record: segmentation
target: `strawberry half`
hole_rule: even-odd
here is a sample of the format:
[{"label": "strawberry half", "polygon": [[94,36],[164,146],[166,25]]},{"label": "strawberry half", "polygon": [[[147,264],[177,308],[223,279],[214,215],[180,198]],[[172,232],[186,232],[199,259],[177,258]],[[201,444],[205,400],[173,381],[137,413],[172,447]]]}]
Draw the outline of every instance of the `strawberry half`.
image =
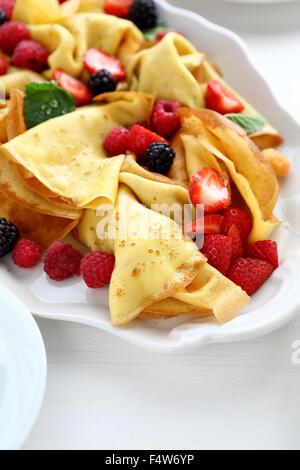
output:
[{"label": "strawberry half", "polygon": [[242,111],[245,107],[237,97],[219,81],[209,80],[207,86],[207,90],[205,98],[207,108],[208,108],[221,114],[224,115],[228,113],[238,113]]},{"label": "strawberry half", "polygon": [[219,271],[224,275],[226,275],[229,269],[231,263],[232,255],[232,239],[226,236],[218,234],[210,234],[204,236],[204,243],[201,251],[207,259],[209,264],[215,268]]},{"label": "strawberry half", "polygon": [[126,72],[125,68],[121,62],[116,58],[111,55],[104,52],[99,49],[95,48],[90,48],[86,53],[84,57],[84,62],[86,70],[91,74],[95,73],[102,69],[108,70],[115,78],[118,81],[124,80],[126,77]]},{"label": "strawberry half", "polygon": [[278,244],[274,241],[269,240],[260,241],[256,242],[250,244],[245,247],[245,256],[250,258],[254,258],[266,261],[273,265],[275,269],[279,267],[278,252]]},{"label": "strawberry half", "polygon": [[137,155],[141,158],[144,158],[147,150],[150,145],[154,143],[169,143],[164,138],[146,128],[138,124],[136,124],[131,127],[129,137],[129,150]]},{"label": "strawberry half", "polygon": [[228,236],[232,238],[232,261],[242,257],[244,253],[244,249],[240,233],[235,224],[233,224],[229,230],[228,232]]},{"label": "strawberry half", "polygon": [[192,238],[197,234],[216,234],[220,233],[221,229],[221,225],[223,217],[219,214],[209,214],[200,219],[198,219],[185,225],[185,234]]},{"label": "strawberry half", "polygon": [[114,15],[121,18],[128,18],[130,11],[130,7],[134,0],[106,0],[104,5],[104,9],[105,13],[112,15]]},{"label": "strawberry half", "polygon": [[76,106],[82,106],[87,104],[91,102],[93,98],[87,85],[74,78],[60,69],[55,69],[53,74],[53,78],[59,86],[71,94],[75,98],[76,102]]},{"label": "strawberry half", "polygon": [[274,267],[269,263],[265,261],[256,259],[246,258],[240,258],[232,264],[227,277],[233,282],[239,286],[250,296],[254,294],[264,283],[270,276],[274,270]]},{"label": "strawberry half", "polygon": [[196,208],[197,205],[204,204],[204,214],[217,212],[228,207],[231,202],[231,196],[228,181],[215,170],[211,168],[204,167],[197,172],[190,184],[189,191],[191,201]]},{"label": "strawberry half", "polygon": [[252,229],[253,224],[252,219],[246,212],[241,209],[234,207],[229,207],[222,212],[224,217],[222,222],[221,233],[227,236],[229,230],[233,224],[236,226],[240,233],[241,237],[243,241],[247,239]]}]

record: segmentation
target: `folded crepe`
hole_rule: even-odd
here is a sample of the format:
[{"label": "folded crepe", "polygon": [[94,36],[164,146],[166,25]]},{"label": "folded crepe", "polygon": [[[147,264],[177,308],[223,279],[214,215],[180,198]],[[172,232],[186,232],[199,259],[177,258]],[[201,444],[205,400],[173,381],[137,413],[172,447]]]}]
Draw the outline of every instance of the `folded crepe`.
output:
[{"label": "folded crepe", "polygon": [[82,3],[88,4],[93,2],[78,0],[68,0],[62,3],[57,0],[16,0],[13,12],[13,20],[22,22],[28,24],[40,24],[57,22],[73,14],[80,9]]},{"label": "folded crepe", "polygon": [[273,215],[273,210],[276,204],[279,192],[279,186],[275,173],[258,148],[247,136],[244,130],[219,114],[209,110],[195,110],[180,108],[179,112],[182,122],[182,127],[179,134],[184,151],[176,155],[178,159],[184,158],[189,182],[198,169],[204,167],[210,167],[215,169],[228,179],[232,184],[233,205],[246,207],[253,217],[253,228],[249,238],[250,242],[267,239],[279,222]]},{"label": "folded crepe", "polygon": [[140,94],[132,92],[109,93],[101,97],[99,103],[80,108],[73,112],[48,121],[27,131],[2,146],[0,153],[19,166],[23,180],[32,191],[49,199],[64,201],[74,208],[96,208],[102,203],[113,204],[117,193],[120,170],[125,157],[124,155],[108,158],[103,148],[103,141],[110,130],[121,125],[129,126],[137,122],[147,121],[152,109],[153,99],[150,95]]},{"label": "folded crepe", "polygon": [[128,76],[130,83],[130,89],[137,91],[151,93],[156,95],[158,99],[165,99],[177,101],[184,105],[191,107],[204,107],[204,97],[203,92],[193,73],[203,62],[206,55],[200,52],[188,41],[182,36],[176,33],[169,33],[158,43],[153,47],[137,52],[133,57],[128,68]]},{"label": "folded crepe", "polygon": [[27,69],[22,69],[12,66],[8,68],[7,74],[0,77],[0,84],[5,90],[7,98],[9,97],[13,89],[17,89],[21,91],[24,91],[27,84],[32,82],[41,83],[46,82],[45,78],[41,75],[37,73]]},{"label": "folded crepe", "polygon": [[[93,210],[86,210],[75,232],[78,239],[92,251],[103,250],[114,254],[116,258],[116,265],[110,288],[110,306],[113,324],[119,327],[138,316],[142,318],[168,318],[179,315],[214,315],[221,324],[235,317],[249,301],[247,294],[207,263],[192,240],[186,240],[182,233],[182,219],[169,209],[177,205],[182,206],[189,203],[188,189],[170,183],[150,180],[126,171],[120,171],[120,187],[116,203],[117,221],[122,213],[126,218],[126,225],[134,229],[136,236],[119,236],[120,229],[119,225],[116,234],[113,230],[113,217],[105,210],[100,214]],[[169,238],[161,236],[153,240],[147,234],[140,240],[137,235],[144,232],[150,212],[152,225],[157,228],[157,224],[171,230]],[[165,204],[170,213],[165,212],[159,207],[153,206],[153,203]],[[121,203],[121,197],[127,201],[126,211]],[[162,290],[162,285],[169,286]],[[194,260],[193,268],[190,264]]]}]

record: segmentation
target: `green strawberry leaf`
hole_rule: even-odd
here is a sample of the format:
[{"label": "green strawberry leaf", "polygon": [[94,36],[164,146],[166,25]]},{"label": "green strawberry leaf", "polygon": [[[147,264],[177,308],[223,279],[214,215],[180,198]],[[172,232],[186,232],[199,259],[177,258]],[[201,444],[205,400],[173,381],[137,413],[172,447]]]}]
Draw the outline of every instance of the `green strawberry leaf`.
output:
[{"label": "green strawberry leaf", "polygon": [[226,114],[225,117],[241,127],[247,132],[247,136],[258,131],[262,129],[266,123],[266,119],[260,116],[255,116],[245,115],[238,113],[234,113],[230,114]]},{"label": "green strawberry leaf", "polygon": [[167,25],[163,22],[159,22],[156,27],[148,29],[143,31],[144,39],[148,41],[153,41],[155,40],[158,33],[161,32],[170,31],[170,29],[165,26]]},{"label": "green strawberry leaf", "polygon": [[36,126],[48,120],[74,111],[76,107],[74,97],[69,93],[57,85],[57,83],[53,81],[45,83],[30,83],[26,85],[24,103],[24,115],[26,124],[28,129]]}]

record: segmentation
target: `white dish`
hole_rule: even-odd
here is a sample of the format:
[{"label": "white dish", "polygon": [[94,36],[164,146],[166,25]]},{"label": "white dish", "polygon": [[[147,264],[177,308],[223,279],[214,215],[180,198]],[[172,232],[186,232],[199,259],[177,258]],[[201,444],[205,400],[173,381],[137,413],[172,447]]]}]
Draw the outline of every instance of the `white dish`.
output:
[{"label": "white dish", "polygon": [[300,190],[297,176],[300,172],[300,127],[287,112],[280,107],[266,83],[252,63],[247,50],[241,39],[233,33],[208,21],[192,12],[171,6],[163,0],[156,0],[159,6],[161,19],[166,21],[169,26],[184,33],[197,46],[208,53],[210,58],[218,63],[225,74],[226,80],[266,115],[285,137],[286,143],[281,149],[294,162],[291,174],[281,186],[281,195],[275,214],[286,222],[274,233],[274,237],[279,243],[281,265],[266,284],[253,298],[243,313],[231,322],[221,326],[208,317],[201,320],[181,318],[159,322],[139,320],[124,328],[115,328],[110,325],[107,290],[97,291],[88,290],[79,278],[69,280],[62,283],[55,283],[48,280],[40,267],[25,273],[14,266],[8,256],[2,264],[0,270],[0,282],[13,292],[18,292],[18,296],[32,312],[43,317],[82,323],[108,331],[136,345],[158,352],[181,353],[211,342],[225,342],[245,340],[266,334],[280,327],[293,318],[300,309],[300,279],[299,275],[300,251],[300,219],[298,215],[300,208]]},{"label": "white dish", "polygon": [[19,450],[28,436],[38,415],[44,394],[46,379],[46,359],[44,345],[38,328],[31,314],[17,298],[1,286],[0,293],[0,419],[0,450]]}]

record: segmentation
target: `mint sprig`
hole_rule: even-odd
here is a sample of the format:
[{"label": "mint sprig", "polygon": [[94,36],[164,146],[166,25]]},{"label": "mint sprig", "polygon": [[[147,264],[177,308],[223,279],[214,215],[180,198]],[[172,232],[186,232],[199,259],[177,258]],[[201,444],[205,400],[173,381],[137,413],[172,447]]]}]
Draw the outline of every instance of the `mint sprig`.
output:
[{"label": "mint sprig", "polygon": [[165,23],[163,22],[159,22],[156,27],[148,29],[143,31],[144,39],[148,41],[153,41],[155,40],[158,33],[160,32],[171,31],[169,28],[167,28]]},{"label": "mint sprig", "polygon": [[262,129],[266,123],[266,119],[260,116],[255,116],[245,115],[238,113],[232,113],[230,114],[226,114],[225,117],[241,127],[246,131],[247,135],[253,134],[254,133]]},{"label": "mint sprig", "polygon": [[24,103],[24,115],[26,124],[28,129],[36,126],[48,120],[74,111],[76,107],[75,98],[69,93],[57,85],[57,83],[53,81],[45,83],[35,83],[33,82],[26,85]]}]

